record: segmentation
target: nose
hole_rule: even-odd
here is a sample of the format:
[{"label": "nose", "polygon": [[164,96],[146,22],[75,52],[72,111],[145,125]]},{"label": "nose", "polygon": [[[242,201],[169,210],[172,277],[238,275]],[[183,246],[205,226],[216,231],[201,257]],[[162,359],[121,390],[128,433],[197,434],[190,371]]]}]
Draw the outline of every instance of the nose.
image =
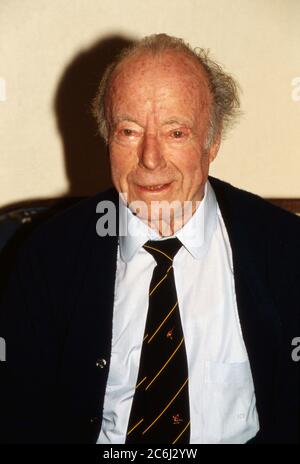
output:
[{"label": "nose", "polygon": [[161,145],[157,135],[147,134],[144,138],[141,148],[139,160],[139,165],[149,170],[156,170],[157,168],[161,168],[166,166],[165,158],[164,158]]}]

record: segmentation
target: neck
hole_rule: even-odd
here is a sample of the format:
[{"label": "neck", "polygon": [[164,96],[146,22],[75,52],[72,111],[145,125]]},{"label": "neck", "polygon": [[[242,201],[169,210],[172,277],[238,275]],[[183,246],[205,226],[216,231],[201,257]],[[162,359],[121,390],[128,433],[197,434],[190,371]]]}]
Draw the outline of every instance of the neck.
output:
[{"label": "neck", "polygon": [[201,202],[201,201],[188,201],[178,210],[174,211],[174,210],[168,211],[168,215],[163,209],[159,210],[159,214],[154,214],[146,219],[140,218],[143,222],[147,224],[150,228],[154,229],[160,236],[165,237],[172,236],[186,224],[194,214]]}]

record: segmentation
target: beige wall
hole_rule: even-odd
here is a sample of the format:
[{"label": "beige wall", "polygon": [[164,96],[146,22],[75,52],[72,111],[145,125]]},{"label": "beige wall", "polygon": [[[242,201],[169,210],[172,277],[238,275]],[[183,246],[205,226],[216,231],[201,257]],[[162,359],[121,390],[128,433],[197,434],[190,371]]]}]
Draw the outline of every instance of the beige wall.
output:
[{"label": "beige wall", "polygon": [[215,58],[224,65],[239,81],[243,90],[242,103],[244,115],[240,124],[228,136],[212,168],[212,173],[236,185],[266,196],[300,197],[299,173],[300,169],[300,0],[31,0],[0,0],[0,206],[25,199],[54,197],[65,193],[78,194],[91,193],[109,184],[106,163],[106,155],[96,136],[88,112],[88,104],[108,55],[131,38],[162,31],[183,37],[193,45],[211,49]]}]

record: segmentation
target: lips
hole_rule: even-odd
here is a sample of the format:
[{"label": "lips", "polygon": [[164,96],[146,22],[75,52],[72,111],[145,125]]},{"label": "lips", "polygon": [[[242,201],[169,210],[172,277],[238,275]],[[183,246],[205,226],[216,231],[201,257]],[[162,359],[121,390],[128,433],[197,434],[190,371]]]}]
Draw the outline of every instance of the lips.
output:
[{"label": "lips", "polygon": [[138,185],[139,188],[144,191],[151,192],[161,192],[165,190],[169,187],[171,183],[170,182],[168,183],[158,184],[142,185]]}]

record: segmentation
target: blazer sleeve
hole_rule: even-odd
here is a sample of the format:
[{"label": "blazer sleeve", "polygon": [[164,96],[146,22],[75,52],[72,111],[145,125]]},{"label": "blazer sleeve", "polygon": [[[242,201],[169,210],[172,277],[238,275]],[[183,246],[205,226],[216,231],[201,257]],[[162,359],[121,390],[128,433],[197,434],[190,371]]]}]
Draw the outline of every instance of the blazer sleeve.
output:
[{"label": "blazer sleeve", "polygon": [[5,342],[6,353],[5,360],[0,363],[0,443],[46,442],[52,426],[55,402],[55,376],[58,363],[58,339],[50,292],[43,274],[43,268],[35,250],[28,246],[20,252],[15,265],[9,277],[7,285],[1,299],[0,308],[0,335]]}]

